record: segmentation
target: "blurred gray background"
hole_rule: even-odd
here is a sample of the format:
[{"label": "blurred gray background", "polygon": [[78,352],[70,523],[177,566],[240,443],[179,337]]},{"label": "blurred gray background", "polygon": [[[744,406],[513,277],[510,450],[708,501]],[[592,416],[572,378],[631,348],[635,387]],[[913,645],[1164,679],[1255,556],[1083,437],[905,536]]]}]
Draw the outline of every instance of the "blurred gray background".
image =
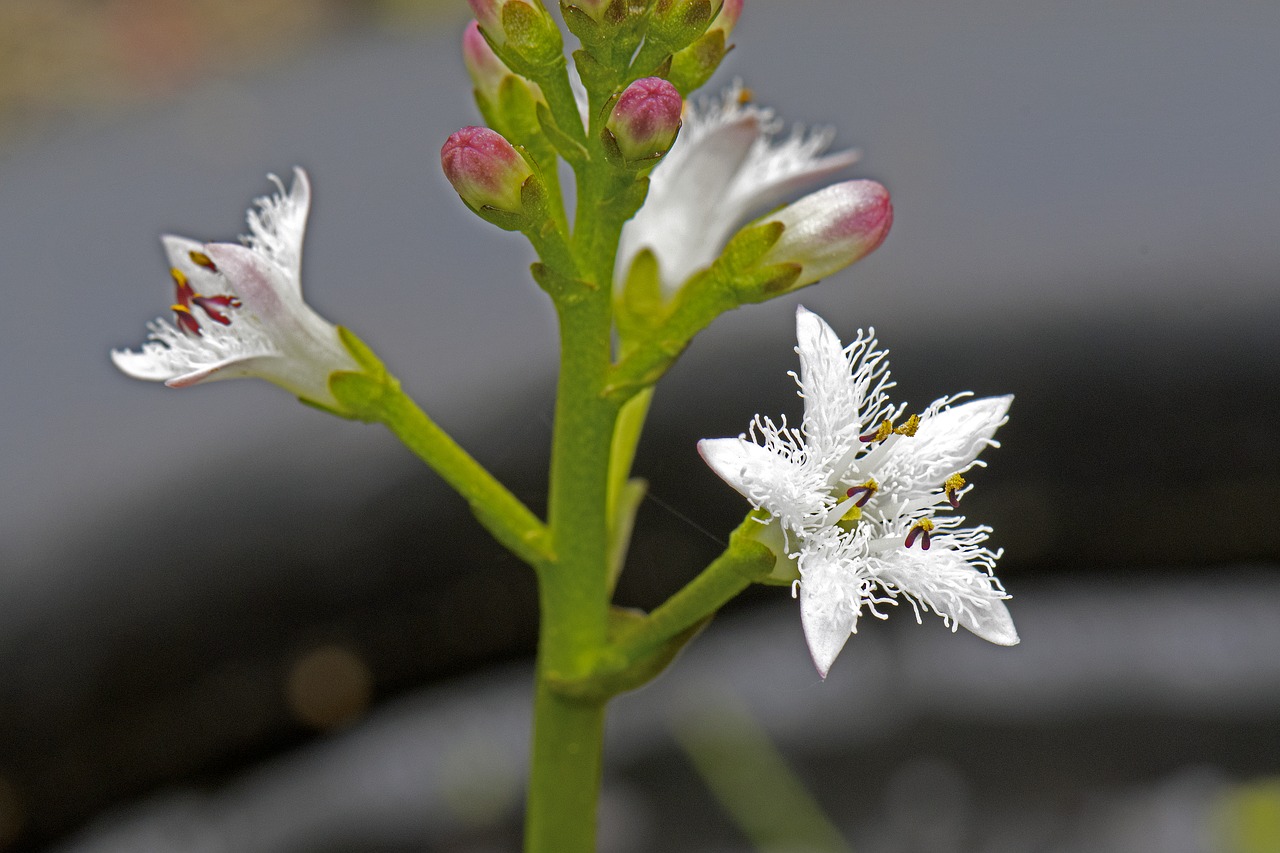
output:
[{"label": "blurred gray background", "polygon": [[[750,2],[712,90],[739,76],[787,121],[838,127],[837,144],[865,151],[853,174],[885,182],[896,202],[894,233],[871,259],[797,296],[729,315],[698,340],[661,388],[636,468],[653,483],[619,599],[651,607],[706,563],[745,506],[696,459],[697,438],[737,434],[755,412],[798,412],[791,381],[794,303],[819,311],[844,335],[871,324],[891,349],[900,392],[916,406],[955,390],[1017,394],[1010,422],[967,507],[994,528],[1023,646],[1001,650],[900,613],[854,638],[824,684],[813,673],[785,590],[746,595],[653,687],[615,703],[601,845],[618,851],[748,849],[747,835],[712,798],[675,736],[692,707],[724,707],[758,721],[858,851],[1279,851],[1280,589],[1275,519],[1280,503],[1280,103],[1280,5],[1260,2]],[[159,233],[230,240],[269,173],[306,166],[316,189],[305,262],[310,303],[368,340],[432,415],[539,508],[554,387],[553,317],[526,273],[528,247],[469,215],[438,172],[437,150],[450,131],[477,121],[457,49],[465,3],[0,0],[0,395],[0,841],[8,851],[383,851],[515,849],[535,614],[528,572],[493,546],[455,498],[380,429],[323,417],[261,382],[218,383],[180,392],[124,379],[106,359],[110,347],[135,346],[169,297]]]}]

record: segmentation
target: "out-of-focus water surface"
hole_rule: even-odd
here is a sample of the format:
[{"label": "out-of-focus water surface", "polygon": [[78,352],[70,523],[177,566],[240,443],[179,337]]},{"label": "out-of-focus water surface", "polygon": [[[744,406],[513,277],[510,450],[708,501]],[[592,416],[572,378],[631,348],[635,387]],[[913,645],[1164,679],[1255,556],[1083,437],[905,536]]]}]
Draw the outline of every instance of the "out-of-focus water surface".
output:
[{"label": "out-of-focus water surface", "polygon": [[[1280,8],[1260,3],[754,2],[713,89],[738,76],[788,121],[836,125],[838,143],[865,151],[853,174],[883,181],[895,196],[895,230],[875,256],[803,294],[727,316],[694,345],[659,393],[637,471],[653,482],[620,598],[650,606],[706,562],[744,507],[695,457],[698,437],[737,434],[755,412],[794,414],[792,310],[802,300],[846,335],[872,323],[892,352],[900,391],[916,405],[957,390],[1018,395],[1003,441],[967,507],[994,528],[1024,645],[1000,650],[899,614],[855,637],[825,684],[813,676],[785,590],[754,593],[652,688],[618,703],[606,783],[603,843],[616,850],[744,849],[746,842],[683,758],[669,731],[682,706],[743,706],[766,728],[858,851],[1259,851],[1280,768],[1275,511],[1280,505],[1280,261],[1279,54]],[[539,505],[554,381],[554,319],[525,272],[529,250],[466,213],[437,170],[437,148],[454,128],[477,121],[456,47],[465,5],[256,3],[258,19],[197,3],[0,4],[7,23],[0,100],[8,125],[0,155],[0,608],[0,838],[12,849],[211,851],[510,849],[517,817],[534,612],[527,572],[497,551],[440,483],[376,428],[326,418],[259,382],[222,383],[181,392],[124,379],[108,363],[109,348],[136,345],[169,291],[158,233],[228,240],[243,229],[243,208],[296,163],[310,170],[316,194],[305,262],[309,301],[372,343],[428,410],[532,504]],[[104,51],[133,59],[126,74],[95,64]],[[49,63],[16,62],[46,44]]]}]

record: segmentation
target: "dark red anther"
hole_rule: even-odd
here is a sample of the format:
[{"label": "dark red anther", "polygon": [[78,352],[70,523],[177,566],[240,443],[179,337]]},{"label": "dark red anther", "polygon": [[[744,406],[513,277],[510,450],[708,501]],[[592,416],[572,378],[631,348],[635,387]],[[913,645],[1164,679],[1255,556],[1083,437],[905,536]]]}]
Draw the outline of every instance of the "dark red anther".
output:
[{"label": "dark red anther", "polygon": [[176,304],[171,307],[174,312],[177,325],[184,331],[189,334],[196,336],[201,336],[201,331],[198,323],[187,306]]},{"label": "dark red anther", "polygon": [[231,296],[221,295],[209,297],[197,295],[190,300],[202,309],[209,318],[223,325],[230,325],[231,321],[229,317],[219,309],[232,308],[238,308],[241,304],[239,300]]},{"label": "dark red anther", "polygon": [[846,496],[851,498],[859,496],[855,503],[856,507],[864,507],[879,488],[872,480],[867,483],[847,489]]},{"label": "dark red anther", "polygon": [[905,547],[910,548],[914,545],[917,539],[920,539],[922,550],[926,551],[929,550],[931,542],[931,532],[934,528],[933,523],[927,518],[922,518],[910,529],[905,540]]}]

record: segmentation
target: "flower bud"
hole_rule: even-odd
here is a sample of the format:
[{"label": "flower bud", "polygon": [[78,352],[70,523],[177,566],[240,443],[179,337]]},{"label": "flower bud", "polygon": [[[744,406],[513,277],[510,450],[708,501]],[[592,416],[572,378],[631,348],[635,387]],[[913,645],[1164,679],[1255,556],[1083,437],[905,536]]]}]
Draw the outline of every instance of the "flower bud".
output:
[{"label": "flower bud", "polygon": [[488,207],[504,212],[517,213],[521,211],[521,187],[532,174],[530,166],[516,149],[501,135],[486,127],[464,127],[450,136],[441,150],[441,163],[445,175],[466,204],[477,209]]},{"label": "flower bud", "polygon": [[856,180],[832,185],[802,198],[763,220],[781,223],[785,228],[778,240],[760,260],[759,265],[789,264],[800,265],[801,271],[791,288],[808,285],[859,260],[877,248],[885,238],[893,221],[893,210],[888,191],[880,184],[872,181]]},{"label": "flower bud", "polygon": [[468,0],[480,27],[499,51],[505,49],[524,62],[529,62],[536,66],[542,66],[560,56],[562,44],[559,30],[540,0]]},{"label": "flower bud", "polygon": [[720,30],[724,32],[726,38],[731,34],[741,15],[744,0],[724,0],[719,13],[710,26],[709,30]]},{"label": "flower bud", "polygon": [[675,87],[662,78],[650,77],[634,81],[620,95],[606,124],[607,131],[611,133],[623,158],[628,162],[657,158],[666,153],[674,141],[681,122],[682,99]]},{"label": "flower bud", "polygon": [[462,41],[462,53],[465,66],[477,91],[489,99],[496,98],[500,85],[505,78],[513,73],[497,56],[481,34],[478,21],[472,20],[465,29]]}]

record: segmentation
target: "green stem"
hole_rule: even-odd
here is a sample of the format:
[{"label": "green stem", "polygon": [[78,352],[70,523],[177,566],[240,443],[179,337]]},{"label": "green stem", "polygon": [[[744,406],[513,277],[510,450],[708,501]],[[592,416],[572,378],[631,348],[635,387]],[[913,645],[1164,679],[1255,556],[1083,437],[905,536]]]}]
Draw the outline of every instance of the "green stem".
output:
[{"label": "green stem", "polygon": [[470,504],[477,517],[496,539],[525,561],[536,567],[545,566],[553,557],[546,525],[443,430],[407,395],[397,388],[382,397],[378,417],[411,451],[431,467]]},{"label": "green stem", "polygon": [[729,547],[696,577],[642,620],[627,628],[615,641],[613,649],[619,660],[634,663],[653,653],[673,638],[709,617],[753,583],[763,580],[773,569],[776,557],[770,549],[752,537],[762,526],[753,516],[748,516],[731,536]]},{"label": "green stem", "polygon": [[558,694],[540,679],[535,695],[532,759],[525,834],[525,853],[590,853],[595,849],[596,815],[602,768],[602,750],[605,704],[603,700],[574,699]]}]

